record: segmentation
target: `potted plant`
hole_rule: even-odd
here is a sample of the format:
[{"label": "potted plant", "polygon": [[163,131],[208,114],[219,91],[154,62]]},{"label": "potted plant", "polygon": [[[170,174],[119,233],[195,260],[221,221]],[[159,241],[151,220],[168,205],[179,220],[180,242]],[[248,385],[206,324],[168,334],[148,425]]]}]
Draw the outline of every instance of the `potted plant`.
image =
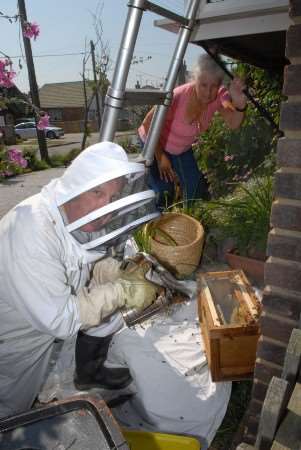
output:
[{"label": "potted plant", "polygon": [[253,178],[247,182],[240,184],[234,193],[220,200],[207,202],[202,206],[204,220],[208,228],[212,230],[215,236],[216,240],[220,242],[231,239],[232,244],[225,256],[228,263],[232,268],[239,268],[243,270],[256,282],[263,283],[264,267],[268,234],[270,227],[270,214],[273,197],[273,182],[271,176],[267,176],[259,178]]}]

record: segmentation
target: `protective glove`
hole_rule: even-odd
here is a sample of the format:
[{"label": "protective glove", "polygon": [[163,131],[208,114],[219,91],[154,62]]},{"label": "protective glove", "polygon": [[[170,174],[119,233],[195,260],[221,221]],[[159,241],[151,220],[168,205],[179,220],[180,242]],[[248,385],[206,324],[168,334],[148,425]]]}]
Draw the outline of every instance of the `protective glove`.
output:
[{"label": "protective glove", "polygon": [[107,257],[95,263],[92,276],[89,287],[92,288],[103,284],[109,282],[114,282],[119,276],[120,262],[115,259],[111,257]]},{"label": "protective glove", "polygon": [[77,295],[77,299],[81,324],[81,329],[84,330],[99,325],[103,320],[125,304],[125,301],[123,289],[120,283],[112,282],[114,283],[106,283],[100,286],[95,286],[91,289],[85,287],[80,290]]},{"label": "protective glove", "polygon": [[123,264],[120,269],[120,276],[117,281],[121,286],[123,290],[125,305],[129,308],[136,307],[134,308],[143,309],[150,305],[155,300],[161,289],[161,287],[145,279],[145,274],[149,271],[151,266],[148,261],[139,259],[130,259]]},{"label": "protective glove", "polygon": [[[150,263],[145,260],[141,264],[134,260],[129,260],[119,269],[120,265],[114,263],[114,273],[120,277],[115,281],[98,284],[95,279],[88,287],[82,288],[77,295],[80,319],[82,324],[80,329],[84,330],[98,325],[108,316],[123,306],[140,308],[143,309],[150,305],[155,299],[161,288],[145,279],[145,275],[151,267]],[[109,260],[104,264],[107,270],[102,271],[101,260],[96,270],[96,277],[98,281],[104,280],[104,274],[108,274],[109,270]]]}]

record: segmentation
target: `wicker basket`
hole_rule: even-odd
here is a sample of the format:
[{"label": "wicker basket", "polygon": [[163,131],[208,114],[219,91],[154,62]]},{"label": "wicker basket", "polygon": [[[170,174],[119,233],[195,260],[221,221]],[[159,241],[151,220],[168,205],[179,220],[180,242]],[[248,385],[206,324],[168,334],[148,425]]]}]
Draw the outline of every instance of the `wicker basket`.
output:
[{"label": "wicker basket", "polygon": [[[159,219],[154,222],[155,227],[164,233],[157,233],[150,240],[150,253],[156,257],[164,266],[180,277],[189,275],[196,270],[199,264],[204,240],[204,229],[200,222],[188,215],[180,213],[165,213]],[[165,232],[167,239],[169,236],[169,242],[164,236]]]}]

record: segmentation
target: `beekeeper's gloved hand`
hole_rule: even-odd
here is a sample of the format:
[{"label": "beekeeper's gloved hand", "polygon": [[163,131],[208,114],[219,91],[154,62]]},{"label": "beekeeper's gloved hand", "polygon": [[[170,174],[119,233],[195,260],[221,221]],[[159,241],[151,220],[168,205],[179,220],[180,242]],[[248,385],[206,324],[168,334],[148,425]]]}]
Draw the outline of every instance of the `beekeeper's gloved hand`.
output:
[{"label": "beekeeper's gloved hand", "polygon": [[[120,269],[118,264],[118,271],[119,278],[111,282],[109,281],[99,284],[95,280],[104,281],[104,278],[99,277],[90,283],[89,287],[83,287],[77,294],[78,309],[81,322],[81,329],[85,330],[91,327],[97,326],[107,317],[123,306],[142,309],[150,305],[155,299],[160,290],[160,287],[146,280],[145,275],[150,268],[150,264],[146,261],[140,263],[134,260],[129,260]],[[97,270],[102,268],[100,262]],[[115,265],[114,272],[117,267]],[[98,276],[102,271],[100,270]]]},{"label": "beekeeper's gloved hand", "polygon": [[126,261],[121,267],[119,279],[117,281],[121,286],[124,292],[125,306],[129,308],[134,307],[139,309],[143,309],[150,305],[156,298],[160,291],[160,287],[145,279],[145,275],[150,269],[150,264],[144,260],[138,262],[134,259]]},{"label": "beekeeper's gloved hand", "polygon": [[109,282],[114,282],[119,276],[119,271],[121,262],[120,262],[115,259],[111,257],[107,257],[97,262],[96,262],[93,268],[92,276],[89,287],[92,288],[103,284]]},{"label": "beekeeper's gloved hand", "polygon": [[119,308],[123,307],[125,303],[123,289],[119,282],[108,282],[101,285],[94,285],[92,288],[90,283],[89,287],[85,287],[81,288],[76,297],[78,306],[79,316],[81,323],[81,329],[84,330],[100,325],[102,321],[112,314]]}]

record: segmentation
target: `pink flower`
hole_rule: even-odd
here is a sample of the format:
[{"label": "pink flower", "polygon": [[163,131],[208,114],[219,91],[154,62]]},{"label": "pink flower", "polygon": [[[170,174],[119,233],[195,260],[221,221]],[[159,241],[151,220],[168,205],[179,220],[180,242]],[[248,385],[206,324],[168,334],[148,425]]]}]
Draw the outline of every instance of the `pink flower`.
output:
[{"label": "pink flower", "polygon": [[39,130],[43,130],[47,127],[49,126],[49,120],[50,118],[48,114],[47,113],[42,116],[40,116],[39,123],[38,121],[37,127]]},{"label": "pink flower", "polygon": [[0,60],[0,86],[7,88],[14,86],[13,78],[17,75],[15,72],[11,70],[12,68],[12,64],[10,60],[7,59],[3,60],[4,59]]},{"label": "pink flower", "polygon": [[24,158],[22,157],[20,160],[20,164],[19,164],[22,168],[26,168],[28,164],[28,161]]},{"label": "pink flower", "polygon": [[22,153],[19,149],[13,148],[12,148],[8,150],[8,156],[9,160],[13,162],[18,160],[22,155]]},{"label": "pink flower", "polygon": [[232,161],[233,160],[235,156],[233,155],[227,155],[225,156],[224,157],[224,161]]},{"label": "pink flower", "polygon": [[14,148],[12,148],[8,150],[8,158],[10,162],[14,164],[23,168],[26,168],[27,166],[27,160],[23,158],[22,151],[18,149]]},{"label": "pink flower", "polygon": [[12,64],[10,60],[8,59],[0,59],[0,70],[2,70],[7,66]]},{"label": "pink flower", "polygon": [[40,33],[40,30],[39,25],[35,22],[24,22],[23,25],[23,35],[28,38],[32,38],[33,37],[35,41],[37,37]]}]

